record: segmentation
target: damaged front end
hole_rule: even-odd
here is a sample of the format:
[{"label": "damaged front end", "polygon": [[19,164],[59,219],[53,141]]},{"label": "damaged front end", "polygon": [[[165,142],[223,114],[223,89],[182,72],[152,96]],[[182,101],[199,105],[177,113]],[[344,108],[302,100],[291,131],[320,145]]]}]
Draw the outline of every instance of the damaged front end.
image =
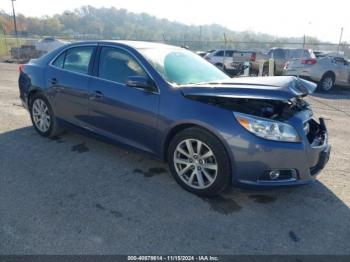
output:
[{"label": "damaged front end", "polygon": [[294,77],[257,77],[253,78],[237,78],[222,82],[210,83],[205,83],[183,88],[182,92],[185,97],[204,103],[223,108],[232,111],[270,119],[278,121],[283,121],[288,119],[297,113],[306,110],[311,111],[309,104],[303,98],[313,92],[317,88],[314,83]]},{"label": "damaged front end", "polygon": [[217,96],[187,95],[188,98],[204,103],[232,111],[269,119],[280,121],[287,120],[295,114],[302,111],[307,110],[311,111],[310,105],[302,98],[294,98],[289,101],[273,100],[268,99],[248,98],[224,97]]},{"label": "damaged front end", "polygon": [[[264,77],[260,83],[259,78],[251,79],[236,79],[232,82],[204,84],[182,88],[183,95],[187,98],[232,112],[238,124],[250,133],[255,135],[257,139],[247,134],[241,134],[241,128],[236,132],[232,139],[237,141],[238,145],[245,144],[258,149],[253,151],[249,151],[249,155],[233,144],[232,148],[236,161],[241,164],[236,170],[246,176],[236,178],[240,183],[256,185],[297,184],[307,183],[313,180],[314,176],[323,168],[329,159],[330,149],[328,142],[327,131],[323,119],[317,120],[312,118],[313,114],[310,104],[303,98],[315,90],[316,85],[310,82],[296,78],[274,78]],[[260,173],[255,166],[259,164],[264,158]],[[270,143],[270,141],[287,142],[283,144],[277,143]],[[245,165],[248,159],[252,165]],[[288,150],[289,146],[293,150]],[[244,140],[243,144],[240,140]]]},{"label": "damaged front end", "polygon": [[312,146],[325,142],[324,141],[322,124],[311,118],[313,114],[309,103],[303,98],[314,91],[316,87],[315,84],[310,82],[293,77],[265,77],[263,78],[254,78],[234,79],[230,82],[218,83],[184,88],[183,93],[185,97],[196,101],[225,109],[233,112],[237,121],[250,132],[260,137],[271,140],[290,142],[300,142],[301,138],[294,124],[290,124],[288,120],[294,116],[299,115],[303,124],[303,134]]}]

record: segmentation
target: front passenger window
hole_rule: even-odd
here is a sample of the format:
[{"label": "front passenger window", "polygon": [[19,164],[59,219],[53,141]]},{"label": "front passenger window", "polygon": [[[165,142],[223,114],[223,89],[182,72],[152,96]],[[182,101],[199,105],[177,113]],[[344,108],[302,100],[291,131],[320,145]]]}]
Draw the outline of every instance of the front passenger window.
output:
[{"label": "front passenger window", "polygon": [[147,75],[141,66],[127,52],[111,47],[103,47],[101,51],[99,65],[99,69],[98,76],[103,79],[125,84],[130,76],[147,76]]}]

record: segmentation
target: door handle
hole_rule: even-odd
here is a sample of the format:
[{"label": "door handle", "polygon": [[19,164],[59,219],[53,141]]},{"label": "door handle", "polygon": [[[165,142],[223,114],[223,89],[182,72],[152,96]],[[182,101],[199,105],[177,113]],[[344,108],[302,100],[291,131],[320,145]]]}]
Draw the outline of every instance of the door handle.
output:
[{"label": "door handle", "polygon": [[97,90],[96,91],[95,90],[91,96],[90,95],[90,100],[97,99],[102,99],[104,96],[102,92]]},{"label": "door handle", "polygon": [[52,78],[51,77],[50,82],[52,85],[56,85],[58,82],[56,78]]}]

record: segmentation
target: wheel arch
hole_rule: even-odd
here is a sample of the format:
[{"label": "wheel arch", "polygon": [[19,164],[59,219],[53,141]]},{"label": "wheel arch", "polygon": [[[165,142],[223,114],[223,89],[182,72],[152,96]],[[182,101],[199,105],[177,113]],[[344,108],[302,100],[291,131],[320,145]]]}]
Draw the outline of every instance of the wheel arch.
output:
[{"label": "wheel arch", "polygon": [[41,94],[42,96],[43,92],[39,89],[33,89],[29,91],[27,98],[27,104],[28,108],[30,107],[32,100],[34,96],[34,95],[39,94]]},{"label": "wheel arch", "polygon": [[162,145],[162,155],[161,157],[163,161],[167,162],[167,154],[170,143],[170,142],[174,137],[176,134],[186,129],[193,127],[202,127],[198,125],[191,123],[181,123],[171,128],[167,134],[166,135]]},{"label": "wheel arch", "polygon": [[210,133],[214,136],[221,142],[225,149],[227,154],[228,154],[231,167],[231,171],[234,172],[233,168],[234,158],[234,157],[230,149],[228,144],[224,142],[224,138],[220,135],[220,133],[209,126],[205,124],[201,123],[193,122],[184,122],[186,123],[181,123],[177,124],[170,128],[170,129],[167,133],[164,140],[163,141],[162,146],[161,157],[163,161],[167,162],[167,155],[170,143],[174,136],[180,132],[186,129],[194,127],[200,128]]},{"label": "wheel arch", "polygon": [[331,71],[333,70],[329,70],[327,71],[322,75],[321,80],[327,75],[332,75],[334,79],[334,82],[336,80],[336,76],[335,72]]},{"label": "wheel arch", "polygon": [[51,98],[50,100],[48,96],[44,91],[44,90],[37,88],[30,90],[27,97],[27,107],[29,111],[31,106],[32,100],[34,96],[39,94],[44,97],[47,101],[49,105],[49,106],[56,116],[56,111],[52,104]]}]

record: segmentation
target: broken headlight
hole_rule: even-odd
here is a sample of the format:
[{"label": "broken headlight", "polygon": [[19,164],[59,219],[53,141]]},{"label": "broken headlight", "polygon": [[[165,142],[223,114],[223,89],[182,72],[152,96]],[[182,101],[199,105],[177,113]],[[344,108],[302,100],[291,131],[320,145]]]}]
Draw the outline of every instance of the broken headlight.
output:
[{"label": "broken headlight", "polygon": [[234,113],[235,118],[240,124],[242,126],[250,132],[262,138],[271,140],[289,142],[301,142],[298,134],[294,127],[288,124],[281,122],[253,116],[245,114],[239,113]]}]

